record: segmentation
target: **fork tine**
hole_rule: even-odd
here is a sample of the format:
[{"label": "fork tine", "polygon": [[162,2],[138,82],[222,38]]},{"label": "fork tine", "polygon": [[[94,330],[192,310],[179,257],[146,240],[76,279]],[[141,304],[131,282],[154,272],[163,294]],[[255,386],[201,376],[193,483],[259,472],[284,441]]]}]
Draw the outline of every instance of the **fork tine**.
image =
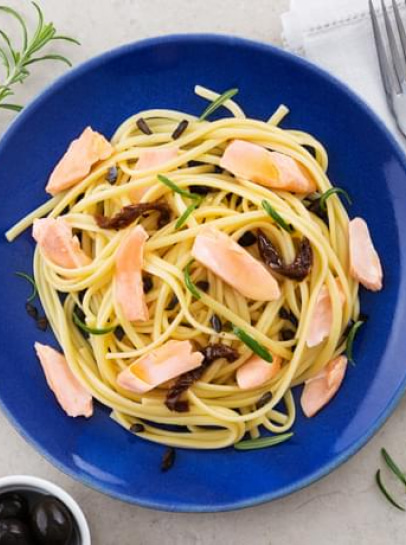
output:
[{"label": "fork tine", "polygon": [[406,33],[405,29],[399,10],[396,0],[392,0],[392,5],[398,30],[399,35],[402,48],[403,52],[403,59],[405,59],[406,57]]},{"label": "fork tine", "polygon": [[385,49],[381,32],[372,0],[369,0],[369,9],[372,23],[375,42],[378,58],[381,75],[388,102],[391,108],[392,106],[392,94],[394,90],[395,80],[395,76],[392,65],[389,62]]},{"label": "fork tine", "polygon": [[398,92],[400,92],[400,84],[405,81],[406,76],[405,69],[405,64],[404,59],[401,58],[397,43],[389,17],[384,0],[381,0],[382,11],[388,38],[389,47],[390,49],[397,79],[396,83],[398,83]]}]

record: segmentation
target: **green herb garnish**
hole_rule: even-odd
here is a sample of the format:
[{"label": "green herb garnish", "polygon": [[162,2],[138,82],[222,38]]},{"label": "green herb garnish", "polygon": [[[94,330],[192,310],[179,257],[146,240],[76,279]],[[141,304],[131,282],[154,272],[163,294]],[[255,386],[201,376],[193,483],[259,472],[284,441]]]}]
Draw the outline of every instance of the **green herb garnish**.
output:
[{"label": "green herb garnish", "polygon": [[279,435],[270,437],[264,437],[256,439],[248,440],[244,440],[234,444],[234,448],[237,450],[251,450],[260,449],[277,445],[290,439],[294,434],[291,432]]},{"label": "green herb garnish", "polygon": [[199,291],[192,281],[191,279],[190,268],[193,261],[194,260],[190,260],[186,266],[184,272],[184,278],[185,284],[187,288],[193,296],[197,299],[201,299],[201,295]]},{"label": "green herb garnish", "polygon": [[394,474],[402,483],[402,484],[406,486],[406,478],[402,471],[400,469],[386,450],[385,448],[382,448],[381,451],[382,456],[384,460],[388,467]]},{"label": "green herb garnish", "polygon": [[27,298],[27,302],[30,303],[34,300],[37,294],[37,286],[34,278],[28,274],[23,272],[16,272],[15,274],[29,282],[32,286],[32,291],[31,295]]},{"label": "green herb garnish", "polygon": [[378,469],[376,473],[375,478],[377,484],[380,490],[385,497],[393,506],[402,511],[405,511],[405,508],[398,504],[389,492],[383,483],[381,476],[381,471]]},{"label": "green herb garnish", "polygon": [[292,226],[287,223],[276,211],[267,200],[263,200],[261,204],[266,213],[283,229],[289,233],[291,233],[293,230]]},{"label": "green herb garnish", "polygon": [[233,325],[233,332],[239,339],[242,342],[247,346],[255,353],[267,362],[272,363],[273,359],[272,355],[265,346],[259,343],[242,329]]},{"label": "green herb garnish", "polygon": [[337,187],[333,187],[328,190],[321,195],[319,201],[319,205],[321,210],[325,212],[326,210],[326,202],[329,197],[334,194],[342,194],[345,198],[350,206],[351,204],[352,206],[352,201],[348,193],[348,192],[341,188]]},{"label": "green herb garnish", "polygon": [[349,361],[353,363],[354,362],[353,355],[353,346],[354,340],[358,330],[365,322],[361,320],[360,320],[356,322],[355,322],[351,328],[348,334],[346,346],[346,353]]},{"label": "green herb garnish", "polygon": [[201,204],[202,200],[200,198],[198,202],[196,199],[196,201],[189,205],[183,213],[178,219],[175,224],[175,229],[178,229],[182,227],[189,217],[200,204]]},{"label": "green herb garnish", "polygon": [[116,328],[116,326],[112,326],[104,328],[99,328],[101,329],[89,327],[79,319],[75,312],[73,314],[73,322],[83,331],[89,334],[96,335],[104,335],[113,332]]},{"label": "green herb garnish", "polygon": [[210,103],[204,111],[199,118],[199,121],[203,121],[210,115],[220,107],[228,100],[235,96],[240,90],[236,88],[234,88],[226,91]]},{"label": "green herb garnish", "polygon": [[15,10],[7,6],[0,6],[1,11],[11,16],[19,23],[22,33],[22,39],[21,48],[16,48],[12,43],[9,37],[4,31],[0,29],[0,36],[4,44],[0,48],[0,60],[5,68],[5,78],[4,82],[0,84],[0,108],[17,112],[21,110],[22,106],[14,103],[4,102],[6,99],[14,95],[13,86],[18,83],[22,83],[30,74],[28,67],[33,64],[44,61],[51,60],[63,62],[71,67],[71,62],[64,56],[57,54],[48,54],[40,56],[36,54],[52,41],[61,40],[73,43],[79,45],[79,42],[73,38],[56,34],[56,30],[53,23],[45,23],[41,9],[34,1],[32,3],[38,14],[38,23],[33,35],[29,38],[27,26],[21,14]]},{"label": "green herb garnish", "polygon": [[202,198],[198,195],[190,192],[186,190],[182,189],[175,183],[164,175],[158,175],[157,177],[159,181],[171,189],[172,189],[172,191],[192,200],[199,200]]}]

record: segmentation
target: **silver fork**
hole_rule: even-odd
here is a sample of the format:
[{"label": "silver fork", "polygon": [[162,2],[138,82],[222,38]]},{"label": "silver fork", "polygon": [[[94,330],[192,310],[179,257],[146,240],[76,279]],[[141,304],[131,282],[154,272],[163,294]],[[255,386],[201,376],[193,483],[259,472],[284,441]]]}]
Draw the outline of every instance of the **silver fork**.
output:
[{"label": "silver fork", "polygon": [[392,0],[392,6],[396,25],[392,23],[385,5],[384,0],[381,0],[381,4],[388,47],[385,44],[384,32],[381,30],[375,9],[372,0],[369,0],[369,6],[382,81],[385,91],[387,102],[400,131],[406,137],[406,31],[396,1]]}]

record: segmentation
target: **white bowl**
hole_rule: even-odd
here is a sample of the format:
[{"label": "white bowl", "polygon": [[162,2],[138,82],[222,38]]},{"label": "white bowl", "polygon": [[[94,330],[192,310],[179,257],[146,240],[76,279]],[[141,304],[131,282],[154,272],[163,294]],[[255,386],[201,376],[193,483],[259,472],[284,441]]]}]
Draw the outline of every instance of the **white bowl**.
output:
[{"label": "white bowl", "polygon": [[62,501],[70,511],[74,519],[79,535],[79,539],[71,545],[91,545],[91,539],[89,527],[83,512],[77,503],[68,493],[58,486],[44,479],[26,475],[14,475],[0,478],[0,494],[8,492],[17,491],[23,492],[23,491],[39,493],[52,495]]}]

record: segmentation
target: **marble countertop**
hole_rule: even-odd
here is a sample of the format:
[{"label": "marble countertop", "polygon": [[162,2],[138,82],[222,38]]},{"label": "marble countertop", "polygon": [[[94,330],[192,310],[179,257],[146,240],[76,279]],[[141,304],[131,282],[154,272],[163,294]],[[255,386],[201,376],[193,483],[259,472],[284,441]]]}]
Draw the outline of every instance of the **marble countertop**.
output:
[{"label": "marble countertop", "polygon": [[[405,542],[406,515],[392,508],[383,500],[374,483],[374,474],[380,463],[379,449],[384,445],[397,460],[405,460],[406,424],[406,398],[386,425],[364,449],[343,466],[321,481],[291,496],[275,502],[237,512],[214,514],[176,514],[157,512],[121,503],[92,490],[62,474],[40,456],[17,433],[0,413],[0,475],[25,473],[47,478],[62,486],[78,500],[88,517],[95,545],[359,545],[399,545]],[[77,37],[82,43],[81,47],[63,47],[75,64],[113,47],[141,38],[179,32],[212,32],[229,33],[280,45],[280,28],[279,15],[287,8],[288,0],[66,0],[39,0],[48,20],[53,20],[59,31]],[[54,64],[38,66],[17,97],[26,103],[48,83],[64,72],[65,68]],[[33,17],[28,1],[24,6],[22,0],[6,0],[7,4],[24,10]],[[0,112],[0,135],[5,129],[13,116]],[[5,18],[0,16],[0,28],[5,28]]]}]

